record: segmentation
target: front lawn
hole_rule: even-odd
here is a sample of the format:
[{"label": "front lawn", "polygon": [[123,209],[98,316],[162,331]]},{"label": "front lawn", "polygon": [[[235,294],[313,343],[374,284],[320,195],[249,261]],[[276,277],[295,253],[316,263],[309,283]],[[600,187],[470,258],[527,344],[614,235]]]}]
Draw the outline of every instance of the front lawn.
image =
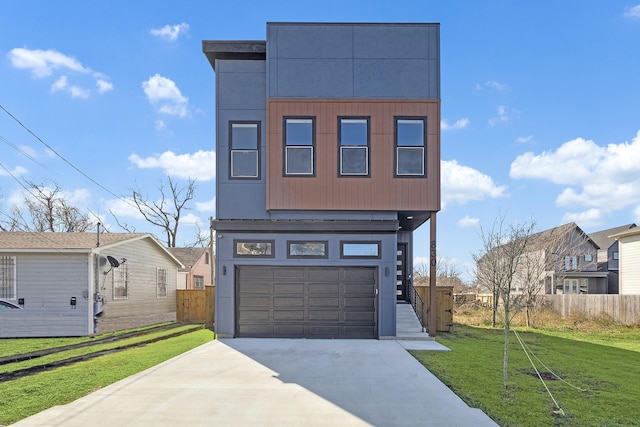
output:
[{"label": "front lawn", "polygon": [[[437,341],[450,348],[452,352],[414,351],[410,352],[433,373],[471,406],[481,409],[502,426],[638,426],[640,418],[640,405],[636,402],[640,392],[640,355],[638,343],[630,344],[627,349],[589,342],[588,334],[581,335],[578,340],[553,335],[548,331],[541,333],[529,330],[518,333],[534,355],[552,371],[571,385],[556,379],[545,380],[547,387],[564,412],[564,417],[554,413],[554,402],[538,377],[515,336],[510,338],[509,389],[505,394],[502,382],[502,369],[504,336],[502,330],[457,325],[455,332],[438,334]],[[541,373],[551,376],[539,362],[533,359]],[[630,332],[630,337],[638,337],[637,332]],[[599,341],[604,343],[608,341],[600,337]]]}]

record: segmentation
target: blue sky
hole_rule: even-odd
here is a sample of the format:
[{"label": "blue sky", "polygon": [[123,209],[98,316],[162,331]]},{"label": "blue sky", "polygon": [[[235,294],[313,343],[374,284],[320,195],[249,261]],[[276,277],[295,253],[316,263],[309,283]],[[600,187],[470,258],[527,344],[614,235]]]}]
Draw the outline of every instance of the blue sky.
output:
[{"label": "blue sky", "polygon": [[[575,220],[587,233],[634,222],[640,224],[640,1],[367,1],[208,1],[166,2],[69,0],[61,2],[23,0],[3,3],[0,18],[0,104],[63,158],[57,156],[0,109],[0,216],[21,200],[19,179],[61,186],[70,201],[115,232],[121,231],[109,211],[141,232],[158,232],[142,220],[125,198],[134,187],[153,199],[160,181],[168,175],[184,186],[189,177],[198,179],[196,198],[183,222],[178,245],[191,243],[195,238],[194,223],[206,230],[209,217],[214,216],[215,178],[215,76],[201,49],[201,40],[265,40],[266,22],[437,22],[441,24],[442,163],[443,210],[438,214],[438,255],[452,261],[468,280],[472,255],[480,250],[479,228],[490,227],[499,214],[511,221],[536,220],[539,231]],[[428,227],[427,223],[417,232],[414,250],[419,262],[428,256]]]}]

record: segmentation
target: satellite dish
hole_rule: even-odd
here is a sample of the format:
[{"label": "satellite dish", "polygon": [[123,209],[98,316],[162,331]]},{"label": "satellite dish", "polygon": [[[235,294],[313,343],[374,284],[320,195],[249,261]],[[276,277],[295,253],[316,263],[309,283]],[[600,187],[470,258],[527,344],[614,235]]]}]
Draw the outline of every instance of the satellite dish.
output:
[{"label": "satellite dish", "polygon": [[120,264],[118,260],[111,256],[107,256],[107,260],[108,260],[111,266],[111,267],[115,268],[119,267]]}]

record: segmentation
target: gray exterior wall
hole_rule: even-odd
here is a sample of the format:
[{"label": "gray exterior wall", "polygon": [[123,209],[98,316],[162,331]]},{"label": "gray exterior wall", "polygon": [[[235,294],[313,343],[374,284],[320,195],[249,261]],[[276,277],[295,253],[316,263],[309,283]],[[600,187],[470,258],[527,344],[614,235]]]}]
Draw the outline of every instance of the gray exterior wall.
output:
[{"label": "gray exterior wall", "polygon": [[[396,278],[395,280],[397,239],[395,234],[313,234],[227,233],[216,235],[217,258],[215,311],[216,315],[216,332],[222,336],[235,336],[235,298],[234,275],[235,267],[241,265],[313,266],[341,266],[346,267],[357,266],[378,267],[378,336],[395,336],[396,290]],[[328,241],[328,259],[287,259],[287,244],[288,240]],[[233,240],[275,240],[275,256],[271,258],[234,258]],[[381,241],[381,259],[340,259],[340,241]]]},{"label": "gray exterior wall", "polygon": [[[268,98],[401,99],[440,99],[439,24],[320,24],[268,23],[267,28]],[[397,76],[390,80],[389,75]]]},{"label": "gray exterior wall", "polygon": [[[217,108],[216,129],[216,214],[218,219],[264,219],[268,217],[266,210],[266,84],[265,61],[255,60],[220,60],[216,61],[216,102]],[[229,179],[230,148],[229,143],[229,121],[244,121],[260,121],[261,135],[260,180],[247,180]]]},{"label": "gray exterior wall", "polygon": [[[90,311],[92,309],[90,272],[92,268],[90,255],[86,253],[6,253],[5,255],[16,257],[16,272],[17,298],[24,298],[24,310],[0,310],[0,337],[84,336],[90,334],[93,328]],[[76,298],[76,307],[72,308],[70,301],[72,297]]]},{"label": "gray exterior wall", "polygon": [[[100,292],[106,299],[103,314],[98,317],[97,324],[97,332],[102,333],[176,320],[176,296],[178,267],[164,251],[147,239],[142,239],[111,247],[101,248],[101,261],[107,254],[117,259],[126,258],[129,271],[129,281],[128,298],[124,300],[113,300],[112,271],[105,276],[101,273],[110,269],[108,263],[101,262],[100,273]],[[157,297],[157,291],[156,272],[158,267],[167,269],[167,297]]]}]

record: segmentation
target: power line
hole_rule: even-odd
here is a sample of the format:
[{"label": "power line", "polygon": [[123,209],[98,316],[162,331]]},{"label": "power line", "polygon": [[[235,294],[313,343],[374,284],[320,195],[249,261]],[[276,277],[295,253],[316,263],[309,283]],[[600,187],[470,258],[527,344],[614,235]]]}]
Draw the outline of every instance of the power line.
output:
[{"label": "power line", "polygon": [[0,108],[10,117],[15,121],[25,130],[35,138],[42,144],[58,157],[66,163],[83,176],[108,193],[119,199],[124,199],[126,203],[132,204],[124,197],[118,195],[114,193],[108,188],[104,186],[89,176],[84,172],[60,154],[38,136],[25,125],[2,105],[0,103]]}]

